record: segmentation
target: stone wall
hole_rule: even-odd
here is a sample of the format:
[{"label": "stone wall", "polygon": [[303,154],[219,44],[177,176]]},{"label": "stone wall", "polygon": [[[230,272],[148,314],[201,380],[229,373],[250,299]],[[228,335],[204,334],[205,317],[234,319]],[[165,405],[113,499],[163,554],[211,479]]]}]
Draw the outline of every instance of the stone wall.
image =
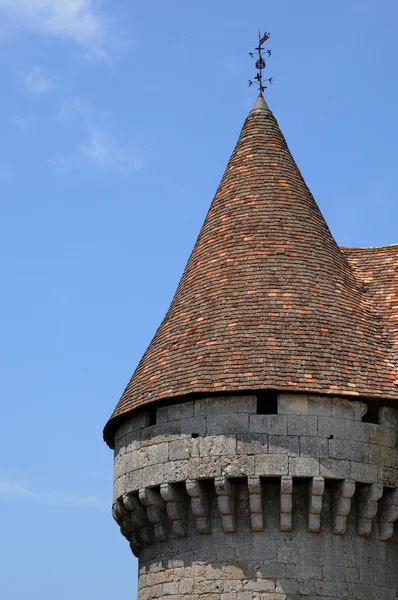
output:
[{"label": "stone wall", "polygon": [[398,515],[398,456],[395,448],[398,412],[385,406],[379,411],[379,424],[363,422],[367,407],[362,402],[330,397],[279,394],[276,414],[258,414],[258,401],[255,395],[203,399],[158,408],[154,426],[149,411],[131,417],[117,430],[115,453],[114,515],[140,561],[139,600],[191,596],[205,600],[275,600],[305,598],[396,599],[398,562],[397,547],[398,537],[393,527]]}]

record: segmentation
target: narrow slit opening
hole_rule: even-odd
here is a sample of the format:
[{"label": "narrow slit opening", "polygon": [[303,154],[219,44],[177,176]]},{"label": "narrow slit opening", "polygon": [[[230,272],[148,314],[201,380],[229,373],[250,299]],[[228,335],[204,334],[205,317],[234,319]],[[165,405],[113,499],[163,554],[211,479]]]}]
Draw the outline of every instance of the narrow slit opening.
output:
[{"label": "narrow slit opening", "polygon": [[149,410],[149,425],[151,426],[156,425],[157,421],[157,408],[155,407],[150,407]]}]

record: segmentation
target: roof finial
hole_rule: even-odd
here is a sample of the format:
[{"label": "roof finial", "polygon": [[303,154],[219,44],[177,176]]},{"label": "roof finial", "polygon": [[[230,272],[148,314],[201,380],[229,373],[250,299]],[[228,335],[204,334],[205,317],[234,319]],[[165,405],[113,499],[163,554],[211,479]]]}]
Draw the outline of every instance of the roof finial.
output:
[{"label": "roof finial", "polygon": [[[252,59],[256,57],[256,61],[255,65],[257,70],[257,74],[254,78],[258,83],[258,88],[261,95],[268,86],[264,84],[267,83],[272,84],[273,77],[268,78],[263,80],[263,76],[262,72],[266,67],[266,61],[264,60],[264,56],[270,57],[272,53],[272,49],[264,49],[263,45],[268,41],[270,37],[270,33],[266,32],[262,36],[259,30],[259,43],[254,52],[248,52]],[[253,80],[249,80],[249,87],[253,85]]]}]

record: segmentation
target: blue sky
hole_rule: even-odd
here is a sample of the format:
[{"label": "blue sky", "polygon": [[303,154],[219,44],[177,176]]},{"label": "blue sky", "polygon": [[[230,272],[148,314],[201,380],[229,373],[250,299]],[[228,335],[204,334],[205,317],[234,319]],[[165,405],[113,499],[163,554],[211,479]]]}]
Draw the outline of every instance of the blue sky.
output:
[{"label": "blue sky", "polygon": [[296,159],[339,244],[351,246],[371,246],[398,243],[397,160],[398,119],[397,112],[396,27],[398,7],[394,0],[275,1],[204,0],[200,2],[111,0],[0,0],[0,69],[1,85],[0,200],[1,322],[2,428],[0,456],[0,596],[7,599],[108,600],[110,593],[135,598],[137,565],[111,516],[112,454],[102,441],[102,428],[164,314],[246,116],[255,100],[255,92],[247,88],[247,79],[254,74],[248,52],[255,45],[258,28],[271,31],[273,55],[268,71],[275,81],[266,96]]}]

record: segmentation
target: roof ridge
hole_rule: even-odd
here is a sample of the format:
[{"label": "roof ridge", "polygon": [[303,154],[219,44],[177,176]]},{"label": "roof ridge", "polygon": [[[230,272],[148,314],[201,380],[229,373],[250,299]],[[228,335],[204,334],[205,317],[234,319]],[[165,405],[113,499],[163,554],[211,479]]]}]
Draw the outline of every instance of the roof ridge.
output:
[{"label": "roof ridge", "polygon": [[353,251],[366,250],[370,251],[382,249],[395,248],[395,246],[398,250],[398,243],[396,244],[390,244],[378,246],[362,247],[355,247],[339,246],[341,250],[346,251],[346,250]]}]

